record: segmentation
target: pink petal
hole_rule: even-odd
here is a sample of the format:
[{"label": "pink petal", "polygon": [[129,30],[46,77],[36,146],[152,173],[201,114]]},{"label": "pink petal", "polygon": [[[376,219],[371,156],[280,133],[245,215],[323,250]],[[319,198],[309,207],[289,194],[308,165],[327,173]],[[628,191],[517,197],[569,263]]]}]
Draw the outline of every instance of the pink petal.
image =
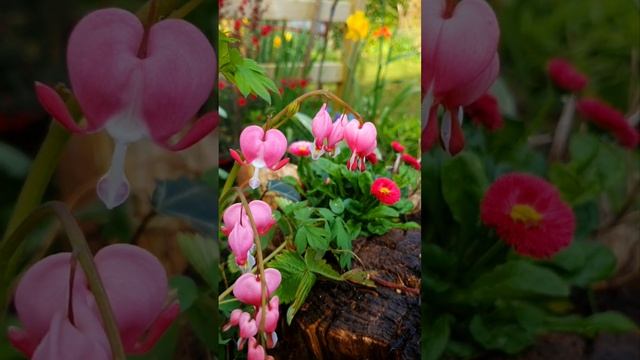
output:
[{"label": "pink petal", "polygon": [[254,234],[248,219],[248,217],[244,216],[244,220],[236,224],[229,236],[228,244],[232,252],[236,258],[236,263],[240,266],[244,266],[247,260],[248,253],[254,244]]},{"label": "pink petal", "polygon": [[52,88],[39,82],[35,82],[35,89],[38,100],[47,112],[67,130],[73,133],[84,133],[87,131],[81,128],[72,117],[66,105],[58,93]]},{"label": "pink petal", "polygon": [[[69,282],[71,258],[71,253],[59,253],[42,259],[26,271],[18,284],[15,295],[15,305],[18,316],[25,330],[21,333],[15,332],[14,337],[19,343],[30,344],[38,344],[48,331],[54,314],[66,310],[68,305]],[[30,340],[23,339],[26,335],[31,336]]]},{"label": "pink petal", "polygon": [[147,333],[143,339],[135,345],[135,349],[129,352],[131,354],[144,354],[153,348],[153,347],[169,328],[180,314],[180,307],[178,303],[174,302],[162,311],[150,327]]},{"label": "pink petal", "polygon": [[117,244],[105,247],[98,252],[95,257],[95,262],[101,277],[112,307],[126,352],[135,350],[136,344],[161,312],[168,293],[167,279],[165,270],[157,258],[144,249],[128,244]]},{"label": "pink petal", "polygon": [[[433,79],[435,86],[434,90],[436,97],[468,82],[477,77],[492,61],[497,49],[499,37],[499,28],[495,14],[489,5],[483,0],[463,0],[456,5],[452,17],[444,20],[442,12],[437,12],[429,15],[427,21],[435,22],[434,27],[438,22],[443,21],[437,44],[427,45],[433,53],[434,74]],[[445,0],[438,0],[444,10]]]},{"label": "pink petal", "polygon": [[287,150],[287,139],[281,131],[277,129],[269,129],[266,133],[265,137],[264,152],[264,160],[268,168],[273,168],[280,161],[285,154]]},{"label": "pink petal", "polygon": [[488,90],[494,82],[499,73],[500,65],[498,53],[496,53],[490,65],[469,82],[463,84],[445,95],[442,101],[447,107],[465,106],[474,102]]},{"label": "pink petal", "polygon": [[249,204],[256,226],[260,235],[265,235],[276,222],[273,216],[272,210],[270,206],[266,202],[259,200],[252,200]]},{"label": "pink petal", "polygon": [[219,121],[219,117],[217,112],[211,112],[204,115],[199,119],[195,123],[184,137],[176,143],[172,145],[167,142],[161,142],[162,145],[168,149],[174,151],[179,151],[187,148],[198,142],[217,128]]},{"label": "pink petal", "polygon": [[[211,95],[215,83],[217,68],[215,54],[211,45],[203,33],[197,28],[187,21],[175,19],[169,19],[158,22],[150,28],[147,58],[143,59],[144,85],[143,100],[143,115],[152,136],[156,141],[163,142],[171,136],[179,132],[197,113],[200,108]],[[213,129],[211,120],[197,135],[207,134],[204,130]]]},{"label": "pink petal", "polygon": [[265,133],[263,129],[259,126],[255,125],[250,125],[243,130],[240,135],[240,147],[243,154],[247,163],[251,163],[258,158],[262,158],[264,142]]},{"label": "pink petal", "polygon": [[85,359],[106,360],[111,359],[111,354],[109,348],[105,349],[93,338],[80,331],[65,317],[62,311],[54,314],[47,334],[37,348],[32,359],[37,360],[51,360],[55,359],[76,360],[87,360]]},{"label": "pink petal", "polygon": [[223,216],[223,222],[224,224],[222,230],[225,235],[229,235],[241,218],[242,212],[242,203],[235,203],[230,206],[224,211]]},{"label": "pink petal", "polygon": [[[272,333],[276,330],[278,322],[279,316],[279,298],[275,295],[269,302],[267,308],[265,322],[265,326],[263,330],[268,333]],[[256,320],[259,324],[262,320],[262,307],[258,307],[258,310],[256,314]]]},{"label": "pink petal", "polygon": [[327,110],[327,104],[325,103],[314,117],[311,124],[312,128],[312,133],[314,137],[315,141],[317,147],[320,148],[325,140],[330,135],[332,128],[332,124],[331,117]]},{"label": "pink petal", "polygon": [[249,339],[249,343],[247,356],[247,360],[264,360],[266,354],[264,348],[260,345],[258,343],[256,339],[252,337],[252,338]]},{"label": "pink petal", "polygon": [[137,17],[126,11],[112,8],[93,12],[83,18],[76,26],[70,36],[67,51],[67,59],[70,79],[73,91],[88,122],[88,132],[100,129],[113,117],[124,112],[132,112],[131,116],[141,118],[140,107],[132,103],[141,101],[130,92],[140,87],[132,85],[134,74],[142,71],[142,60],[137,57],[137,52],[143,36],[143,27]]}]

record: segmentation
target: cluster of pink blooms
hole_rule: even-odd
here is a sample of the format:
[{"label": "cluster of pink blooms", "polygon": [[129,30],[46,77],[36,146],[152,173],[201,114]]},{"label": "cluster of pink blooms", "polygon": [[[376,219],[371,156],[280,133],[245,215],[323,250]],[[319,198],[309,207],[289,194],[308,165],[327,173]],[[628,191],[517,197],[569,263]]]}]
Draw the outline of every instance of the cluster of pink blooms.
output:
[{"label": "cluster of pink blooms", "polygon": [[349,120],[346,114],[342,114],[333,122],[326,105],[324,103],[312,121],[312,133],[314,137],[312,152],[312,158],[316,159],[326,153],[333,155],[337,154],[337,146],[343,140],[351,150],[352,154],[347,163],[347,167],[351,170],[356,170],[365,171],[367,160],[376,162],[375,152],[377,145],[377,131],[375,125],[369,121],[362,124],[357,120]]},{"label": "cluster of pink blooms", "polygon": [[[325,103],[314,117],[311,124],[314,142],[302,141],[293,142],[288,148],[289,152],[297,156],[305,157],[311,155],[313,159],[317,159],[324,154],[337,154],[337,145],[343,140],[353,153],[347,162],[347,167],[351,170],[366,171],[366,160],[374,163],[378,160],[375,154],[377,143],[377,131],[375,125],[370,122],[361,123],[357,120],[349,120],[346,114],[341,115],[333,122],[327,108]],[[288,158],[283,158],[287,150],[287,140],[284,134],[278,129],[265,130],[257,125],[250,125],[241,132],[240,139],[240,146],[241,154],[230,148],[230,155],[241,165],[249,165],[253,167],[254,171],[249,183],[250,187],[256,189],[260,184],[259,174],[262,169],[277,170],[281,168],[289,162]]]},{"label": "cluster of pink blooms", "polygon": [[[86,277],[79,265],[75,265],[75,272],[71,272],[73,259],[71,253],[60,253],[46,257],[34,265],[22,276],[15,293],[15,308],[23,328],[9,327],[8,337],[12,345],[28,357],[33,359],[102,360],[112,359],[111,350],[94,297],[90,290]],[[149,252],[136,246],[124,244],[106,246],[96,254],[94,260],[108,297],[125,351],[131,355],[144,353],[151,349],[180,313],[179,304],[175,301],[170,301],[167,306],[168,288],[166,273],[160,262]]]},{"label": "cluster of pink blooms", "polygon": [[[577,101],[576,109],[579,113],[598,127],[611,133],[617,140],[619,144],[630,149],[634,149],[640,141],[640,135],[625,118],[622,113],[599,99],[593,98],[583,98]],[[554,58],[549,61],[547,68],[549,76],[555,85],[562,90],[576,94],[583,90],[588,84],[588,80],[587,76],[576,69],[569,61],[559,58]]]},{"label": "cluster of pink blooms", "polygon": [[[424,38],[422,42],[422,82],[423,92],[422,117],[423,121],[422,140],[422,151],[428,151],[440,139],[443,148],[451,154],[456,154],[464,148],[464,136],[461,128],[463,107],[472,103],[488,90],[498,76],[500,66],[497,51],[499,36],[499,28],[495,14],[485,0],[428,0],[423,2],[422,11],[422,31]],[[442,106],[445,111],[440,131],[438,125],[438,110]]]},{"label": "cluster of pink blooms", "polygon": [[129,185],[124,172],[125,153],[129,144],[144,138],[150,138],[163,147],[176,151],[189,147],[211,132],[217,126],[218,118],[216,111],[202,116],[182,139],[174,144],[170,139],[185,128],[212,93],[216,77],[216,58],[213,48],[205,36],[198,28],[186,21],[177,19],[168,19],[158,22],[146,29],[135,15],[124,10],[112,8],[92,12],[81,20],[70,35],[67,51],[68,70],[72,88],[86,121],[86,128],[77,124],[62,99],[55,90],[41,83],[36,83],[36,91],[38,99],[47,112],[64,127],[74,133],[93,133],[104,129],[114,139],[115,145],[111,167],[97,185],[97,193],[108,208],[118,206],[128,198]]},{"label": "cluster of pink blooms", "polygon": [[[236,264],[248,272],[255,264],[252,254],[255,249],[255,236],[247,214],[244,209],[241,203],[237,203],[228,207],[223,214],[223,222],[222,231],[229,239],[228,243],[231,250],[235,257]],[[276,221],[273,216],[271,207],[266,202],[259,200],[254,200],[249,203],[249,207],[255,223],[259,235],[266,235]]]},{"label": "cluster of pink blooms", "polygon": [[[232,311],[229,322],[222,327],[224,332],[235,326],[239,327],[239,338],[237,344],[238,350],[242,350],[248,341],[248,351],[247,356],[248,360],[257,360],[274,359],[266,355],[266,351],[256,338],[261,334],[266,337],[266,348],[273,348],[277,344],[278,338],[275,331],[279,320],[279,298],[273,295],[281,283],[281,275],[278,270],[270,268],[264,271],[267,305],[262,307],[262,290],[260,277],[251,273],[244,274],[238,278],[234,284],[233,293],[237,300],[253,308],[253,315],[240,309],[236,309]],[[261,326],[264,318],[264,327]]]}]

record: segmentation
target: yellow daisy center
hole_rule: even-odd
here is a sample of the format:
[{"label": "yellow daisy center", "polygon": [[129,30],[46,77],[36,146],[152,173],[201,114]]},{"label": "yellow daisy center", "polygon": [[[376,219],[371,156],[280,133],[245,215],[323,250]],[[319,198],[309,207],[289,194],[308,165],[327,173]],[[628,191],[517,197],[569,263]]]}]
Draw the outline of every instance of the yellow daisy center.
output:
[{"label": "yellow daisy center", "polygon": [[379,190],[379,194],[380,193],[383,195],[387,195],[391,193],[391,190],[389,188],[385,187],[381,187]]},{"label": "yellow daisy center", "polygon": [[535,226],[539,224],[543,217],[544,216],[531,206],[522,204],[517,204],[512,207],[510,214],[510,216],[513,221],[525,223],[527,225]]}]

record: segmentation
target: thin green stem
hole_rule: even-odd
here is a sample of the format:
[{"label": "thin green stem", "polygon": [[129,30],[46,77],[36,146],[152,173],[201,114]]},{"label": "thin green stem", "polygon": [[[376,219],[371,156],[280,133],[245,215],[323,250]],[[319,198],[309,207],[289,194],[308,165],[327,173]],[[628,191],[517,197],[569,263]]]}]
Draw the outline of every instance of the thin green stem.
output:
[{"label": "thin green stem", "polygon": [[221,204],[221,206],[227,196],[229,191],[230,191],[234,183],[240,168],[240,166],[238,163],[234,162],[234,164],[231,170],[228,175],[222,190],[219,197]]},{"label": "thin green stem", "polygon": [[496,240],[493,244],[478,260],[471,268],[470,272],[472,272],[483,266],[494,258],[500,251],[504,249],[504,243],[500,240]]},{"label": "thin green stem", "polygon": [[54,122],[50,126],[49,130],[41,147],[32,164],[28,175],[21,190],[11,217],[9,221],[1,244],[5,242],[12,233],[41,202],[47,187],[52,177],[64,149],[71,135],[58,124]]},{"label": "thin green stem", "polygon": [[185,17],[200,5],[202,4],[203,0],[190,0],[181,7],[173,11],[169,16],[169,18],[183,18]]},{"label": "thin green stem", "polygon": [[261,307],[262,311],[258,329],[264,334],[265,330],[267,303],[268,290],[265,275],[264,264],[264,260],[262,253],[260,236],[252,213],[248,202],[240,188],[236,188],[237,192],[250,223],[253,231],[256,250],[256,260],[261,287]]}]

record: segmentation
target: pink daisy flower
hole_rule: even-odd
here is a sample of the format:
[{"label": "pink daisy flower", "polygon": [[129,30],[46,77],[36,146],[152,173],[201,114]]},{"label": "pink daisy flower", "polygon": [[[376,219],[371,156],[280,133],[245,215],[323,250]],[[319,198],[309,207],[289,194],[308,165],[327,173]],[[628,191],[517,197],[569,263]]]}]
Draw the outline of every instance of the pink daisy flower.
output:
[{"label": "pink daisy flower", "polygon": [[512,173],[500,177],[489,187],[481,203],[481,219],[484,224],[495,229],[499,237],[514,248],[520,254],[540,259],[550,257],[571,243],[575,228],[575,219],[572,209],[563,201],[555,187],[543,179],[523,173]]}]

